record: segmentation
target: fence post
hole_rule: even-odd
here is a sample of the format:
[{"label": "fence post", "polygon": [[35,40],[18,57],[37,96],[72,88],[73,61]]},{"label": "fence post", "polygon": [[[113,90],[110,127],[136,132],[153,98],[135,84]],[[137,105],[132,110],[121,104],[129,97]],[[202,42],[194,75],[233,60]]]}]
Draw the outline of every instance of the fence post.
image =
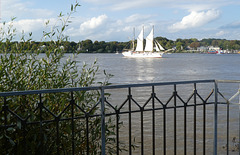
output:
[{"label": "fence post", "polygon": [[[238,134],[239,138],[238,136],[238,141],[240,141],[240,94],[239,96],[239,109],[238,114],[239,112],[239,119],[238,117],[239,121],[239,136]],[[238,93],[240,93],[240,83],[239,86]],[[239,151],[239,155],[240,155],[240,149]],[[239,143],[238,145],[240,145]]]},{"label": "fence post", "polygon": [[217,107],[218,101],[218,85],[216,79],[214,83],[215,85],[215,97],[214,112],[214,149],[213,151],[214,155],[217,155],[217,128],[218,124],[217,126],[218,122],[218,105]]},{"label": "fence post", "polygon": [[105,155],[105,140],[106,142],[105,135],[105,106],[104,101],[105,103],[104,91],[104,87],[101,87],[101,155]]}]

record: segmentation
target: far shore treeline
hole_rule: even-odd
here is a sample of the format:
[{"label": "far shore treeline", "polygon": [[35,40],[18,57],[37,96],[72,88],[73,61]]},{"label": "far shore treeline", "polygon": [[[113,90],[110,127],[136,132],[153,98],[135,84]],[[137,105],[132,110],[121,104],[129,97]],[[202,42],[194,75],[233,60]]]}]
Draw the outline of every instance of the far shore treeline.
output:
[{"label": "far shore treeline", "polygon": [[[186,52],[186,50],[191,51],[191,50],[197,52],[199,51],[195,51],[200,47],[207,47],[211,46],[214,47],[218,47],[223,50],[234,51],[240,51],[240,40],[213,39],[205,39],[199,40],[194,38],[190,39],[177,39],[174,41],[166,38],[160,37],[156,37],[158,38],[155,38],[162,46],[170,52]],[[59,47],[68,53],[76,52],[77,51],[81,53],[111,53],[120,52],[127,49],[131,49],[132,44],[131,41],[126,42],[110,41],[112,42],[98,41],[93,41],[88,39],[86,40],[77,42],[71,41],[62,41]],[[17,50],[20,46],[24,51],[24,49],[31,52],[38,50],[39,52],[39,50],[43,52],[51,45],[51,42],[39,42],[35,41],[25,42],[20,42],[14,41],[16,42],[0,42],[0,48],[2,52],[4,48],[5,50],[7,45],[8,50]]]}]

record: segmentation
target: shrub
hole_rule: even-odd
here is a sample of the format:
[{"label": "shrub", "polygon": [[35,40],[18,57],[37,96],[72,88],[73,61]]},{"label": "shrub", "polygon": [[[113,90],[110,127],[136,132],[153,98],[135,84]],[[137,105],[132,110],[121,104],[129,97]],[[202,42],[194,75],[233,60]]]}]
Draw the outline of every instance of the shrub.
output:
[{"label": "shrub", "polygon": [[[91,154],[98,154],[102,151],[100,150],[101,140],[101,117],[90,117],[99,111],[99,107],[94,105],[100,100],[100,93],[96,90],[92,91],[82,91],[71,93],[55,93],[31,95],[15,96],[5,98],[1,98],[0,103],[0,121],[1,125],[0,132],[0,150],[2,154],[69,154],[72,150],[72,140],[75,140],[75,154],[85,154],[88,147]],[[84,64],[82,68],[79,68],[75,59],[77,53],[73,53],[68,59],[65,58],[64,51],[60,47],[62,42],[68,38],[62,34],[69,23],[70,16],[76,11],[76,8],[80,5],[77,3],[71,6],[71,12],[65,17],[60,12],[59,21],[63,24],[60,28],[56,26],[49,32],[44,32],[43,37],[51,40],[51,46],[43,51],[46,53],[40,54],[40,51],[30,51],[27,45],[31,45],[31,33],[26,37],[24,33],[21,39],[21,43],[16,42],[14,48],[9,46],[15,37],[16,31],[11,23],[6,30],[2,27],[1,32],[2,38],[1,43],[5,43],[2,49],[3,53],[0,59],[0,92],[17,91],[77,87],[87,87],[96,84],[96,75],[98,68],[96,61],[90,66]],[[114,144],[115,126],[111,117],[106,120],[106,147],[107,154],[115,154]],[[106,76],[105,82],[100,82],[101,85],[108,85],[108,79],[112,76],[104,72]],[[83,119],[69,120],[72,116],[72,109],[74,112],[74,116]],[[3,101],[7,99],[7,110]],[[87,143],[87,135],[88,133],[89,143]],[[73,137],[72,130],[76,131]],[[86,126],[87,122],[88,128]]]}]

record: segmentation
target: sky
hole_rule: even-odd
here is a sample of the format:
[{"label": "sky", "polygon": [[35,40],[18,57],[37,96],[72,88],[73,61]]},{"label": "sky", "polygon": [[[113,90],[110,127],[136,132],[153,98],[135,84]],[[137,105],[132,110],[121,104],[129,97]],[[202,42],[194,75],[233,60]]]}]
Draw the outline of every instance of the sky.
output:
[{"label": "sky", "polygon": [[[63,33],[70,38],[70,41],[80,41],[90,39],[93,41],[129,41],[134,37],[133,28],[135,28],[135,38],[140,32],[143,26],[145,38],[150,32],[152,27],[154,26],[154,37],[164,37],[173,40],[180,38],[183,39],[197,38],[199,40],[206,38],[214,38],[232,40],[240,40],[240,0],[79,0],[80,7],[78,7],[76,12],[70,18],[71,22]],[[71,4],[75,4],[76,0],[0,0],[0,6],[1,28],[4,21],[8,25],[13,17],[17,17],[12,24],[17,31],[15,38],[17,40],[21,37],[22,31],[26,34],[32,32],[32,39],[38,41],[42,41],[43,31],[49,31],[57,22],[58,15],[62,12],[65,16],[70,12]],[[46,27],[45,23],[49,20],[50,24]]]}]

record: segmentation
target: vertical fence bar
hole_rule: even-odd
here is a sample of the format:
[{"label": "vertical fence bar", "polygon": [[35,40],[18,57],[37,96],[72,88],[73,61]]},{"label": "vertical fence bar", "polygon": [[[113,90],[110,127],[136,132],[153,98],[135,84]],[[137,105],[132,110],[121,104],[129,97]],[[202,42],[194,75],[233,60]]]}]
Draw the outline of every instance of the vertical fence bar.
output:
[{"label": "vertical fence bar", "polygon": [[163,105],[163,154],[166,155],[166,105]]},{"label": "vertical fence bar", "polygon": [[[43,150],[45,150],[41,147],[44,147],[44,143],[43,136],[44,138],[43,133],[43,128],[42,130],[43,127],[42,126],[43,122],[42,124],[43,119],[42,114],[43,107],[42,98],[42,94],[39,94],[39,103],[38,107],[39,105],[40,115],[40,123],[39,121],[40,125],[40,136],[41,134],[40,139],[40,147],[43,149],[40,149],[41,153],[42,154],[43,154]],[[25,138],[25,135],[24,136]]]},{"label": "vertical fence bar", "polygon": [[132,149],[131,144],[132,146],[131,139],[131,101],[132,97],[131,93],[131,89],[129,86],[128,90],[129,96],[128,94],[129,104],[129,155],[133,154],[132,153]]},{"label": "vertical fence bar", "polygon": [[155,90],[153,85],[152,88],[152,146],[153,144],[152,148],[153,150],[152,151],[153,155],[155,155],[155,99],[154,101],[155,97]]},{"label": "vertical fence bar", "polygon": [[[24,154],[27,154],[26,139],[26,134],[27,136],[26,128],[26,124],[27,124],[25,120],[23,121],[21,121],[22,128],[23,134],[23,141],[24,147],[23,149],[24,151],[23,150]],[[43,149],[42,148],[42,150],[43,150]],[[42,152],[42,154],[43,154],[43,153]]]},{"label": "vertical fence bar", "polygon": [[184,154],[186,155],[187,153],[187,103],[184,103]]},{"label": "vertical fence bar", "polygon": [[70,100],[71,104],[71,116],[72,114],[71,123],[72,137],[72,141],[71,139],[72,143],[72,155],[76,154],[75,153],[75,143],[74,139],[75,135],[74,124],[74,103],[73,92],[71,92],[71,102]]},{"label": "vertical fence bar", "polygon": [[206,101],[204,101],[203,108],[203,155],[207,154],[206,153],[206,147],[205,149],[206,145]]},{"label": "vertical fence bar", "polygon": [[143,110],[144,110],[141,106],[141,154],[143,155],[144,153],[144,134],[143,131],[144,133],[143,120]]},{"label": "vertical fence bar", "polygon": [[229,154],[229,104],[231,103],[227,102],[227,155]]},{"label": "vertical fence bar", "polygon": [[[25,119],[20,119],[21,123],[21,128],[23,135],[23,141],[22,139],[23,147],[23,154],[27,154],[27,149],[26,138],[27,134],[26,129],[26,124],[27,124]],[[40,137],[41,135],[40,139],[41,143],[40,141],[40,148],[42,148],[40,151],[41,154],[43,154],[43,152],[44,148],[41,147],[43,147],[42,128],[42,119],[41,108],[40,111],[40,126],[41,124],[40,129]]]},{"label": "vertical fence bar", "polygon": [[197,94],[196,83],[194,83],[194,154],[196,154],[196,105],[197,107],[196,103],[197,105],[196,96]]},{"label": "vertical fence bar", "polygon": [[[239,96],[239,119],[238,117],[239,121],[239,130],[238,141],[240,141],[240,94]],[[240,92],[240,84],[239,87],[238,91]],[[240,151],[239,151],[239,155],[240,155]],[[240,149],[240,147],[240,146],[239,147],[239,148]],[[239,144],[237,145],[240,145]]]},{"label": "vertical fence bar", "polygon": [[4,115],[4,125],[7,129],[6,125],[7,127],[7,111],[8,107],[7,104],[7,100],[5,96],[4,99],[4,107],[3,105],[4,109],[3,107]]},{"label": "vertical fence bar", "polygon": [[176,84],[174,84],[174,94],[173,92],[174,98],[174,155],[178,154],[177,153],[177,108],[176,110],[177,102],[177,93]]},{"label": "vertical fence bar", "polygon": [[[7,112],[8,108],[7,103],[7,99],[8,98],[4,97],[4,104],[3,108],[4,116],[4,130],[6,131],[8,127],[7,126]],[[5,148],[7,148],[7,139],[5,138],[3,146]],[[4,153],[7,154],[7,152],[8,151],[4,150],[3,155]]]},{"label": "vertical fence bar", "polygon": [[[238,141],[240,141],[240,95],[239,95],[239,118],[238,118],[239,119],[239,135],[238,135]],[[240,85],[239,85],[239,89],[238,90],[240,92]],[[240,150],[239,150],[239,155],[240,155]],[[239,146],[239,149],[240,149],[240,146]],[[239,143],[238,145],[240,145]],[[239,142],[240,143],[240,142]]]},{"label": "vertical fence bar", "polygon": [[117,149],[116,147],[117,153],[117,155],[119,155],[119,150],[120,152],[119,147],[119,116],[120,118],[119,114],[119,110],[116,110],[116,137],[117,141],[116,139],[117,145]]},{"label": "vertical fence bar", "polygon": [[55,118],[56,124],[56,131],[57,129],[56,136],[56,140],[57,150],[57,154],[60,154],[60,139],[59,134],[60,136],[59,131],[59,117],[57,117]]},{"label": "vertical fence bar", "polygon": [[214,155],[217,155],[217,127],[218,125],[217,126],[218,120],[218,113],[217,115],[218,111],[218,105],[217,107],[218,101],[218,85],[216,80],[215,83],[215,97],[214,112],[214,142],[213,149]]},{"label": "vertical fence bar", "polygon": [[87,148],[86,152],[87,150],[87,155],[91,154],[90,153],[89,142],[89,113],[87,113],[85,114],[86,120],[86,150]]},{"label": "vertical fence bar", "polygon": [[105,129],[106,131],[105,126],[105,106],[104,101],[105,103],[104,90],[104,89],[105,88],[101,87],[101,146],[102,144],[101,149],[101,154],[104,155],[106,154],[105,151],[106,138],[105,137]]}]

